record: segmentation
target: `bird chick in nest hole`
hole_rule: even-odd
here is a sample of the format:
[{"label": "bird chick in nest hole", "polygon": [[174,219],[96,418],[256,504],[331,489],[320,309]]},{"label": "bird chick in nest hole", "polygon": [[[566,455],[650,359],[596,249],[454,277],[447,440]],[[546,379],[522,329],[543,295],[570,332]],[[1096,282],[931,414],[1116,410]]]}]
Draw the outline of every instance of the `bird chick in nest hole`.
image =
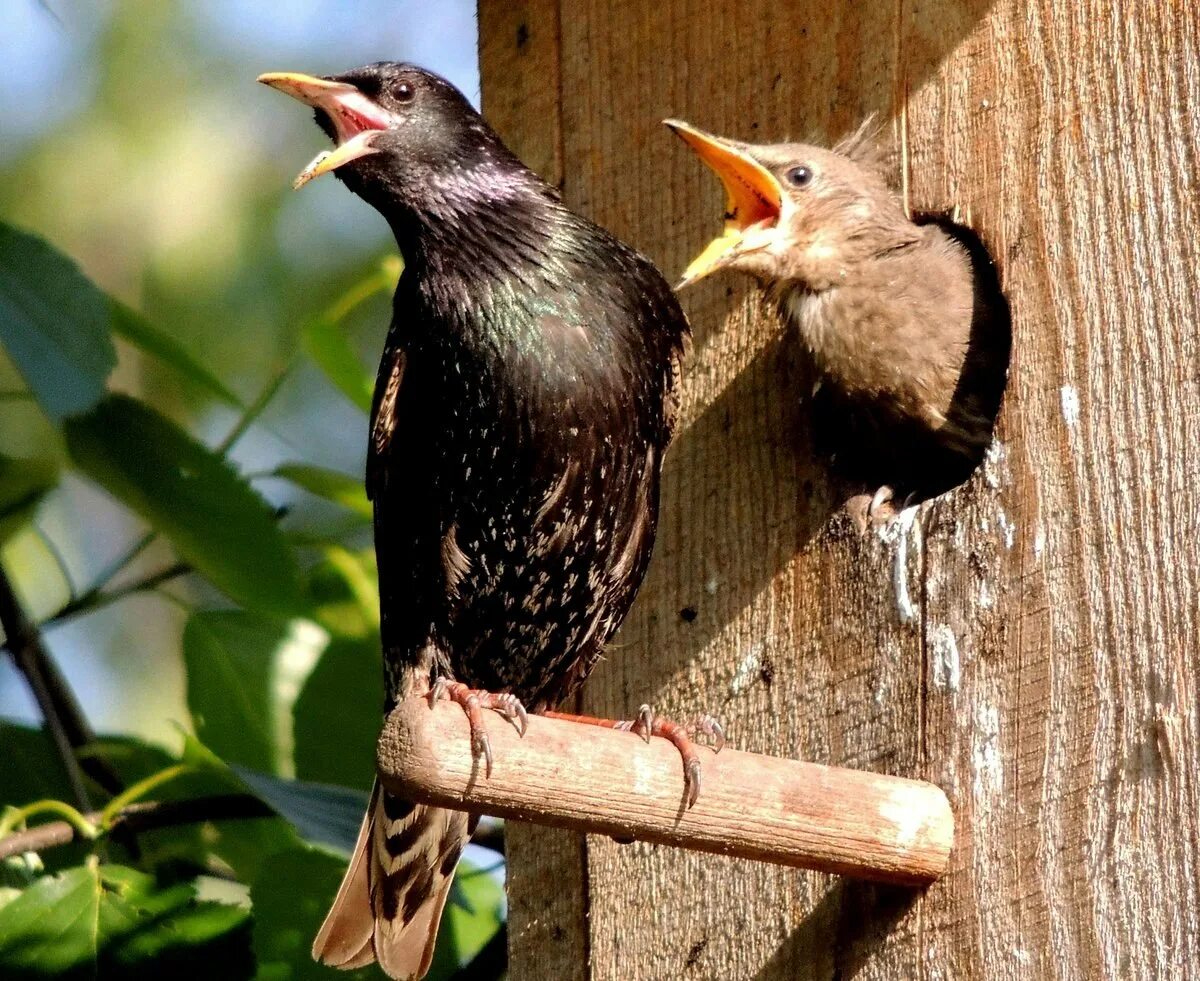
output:
[{"label": "bird chick in nest hole", "polygon": [[685,270],[681,287],[725,269],[746,272],[762,282],[785,322],[797,331],[820,376],[814,405],[814,436],[839,476],[859,491],[846,506],[862,522],[887,520],[900,507],[935,496],[964,481],[978,465],[990,443],[1006,379],[1011,338],[1009,310],[994,266],[978,235],[943,216],[910,217],[899,194],[889,185],[883,156],[869,122],[832,149],[797,143],[754,145],[712,135],[679,120],[666,122],[722,180],[726,194],[725,228]]}]

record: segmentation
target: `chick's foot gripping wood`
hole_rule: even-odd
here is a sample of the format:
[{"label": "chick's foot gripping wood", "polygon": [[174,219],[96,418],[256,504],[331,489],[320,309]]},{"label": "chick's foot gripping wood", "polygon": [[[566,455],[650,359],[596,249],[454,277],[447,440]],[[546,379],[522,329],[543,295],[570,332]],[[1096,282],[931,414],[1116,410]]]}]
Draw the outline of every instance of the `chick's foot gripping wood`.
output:
[{"label": "chick's foot gripping wood", "polygon": [[464,684],[440,677],[431,688],[429,698],[431,703],[445,699],[462,706],[470,727],[472,749],[475,759],[484,759],[486,776],[491,777],[493,766],[493,756],[490,740],[483,719],[483,710],[489,709],[498,713],[511,722],[520,735],[524,735],[528,725],[527,712],[520,700],[512,693],[495,693],[474,689]]},{"label": "chick's foot gripping wood", "polygon": [[726,741],[722,726],[716,718],[710,715],[702,715],[689,725],[683,725],[655,715],[648,704],[640,707],[636,718],[631,720],[612,720],[552,711],[543,713],[546,717],[630,732],[641,737],[647,742],[655,736],[667,739],[675,745],[681,756],[684,768],[684,796],[686,807],[691,808],[698,798],[701,785],[701,764],[694,739],[696,735],[703,735],[712,741],[713,753],[719,753]]}]

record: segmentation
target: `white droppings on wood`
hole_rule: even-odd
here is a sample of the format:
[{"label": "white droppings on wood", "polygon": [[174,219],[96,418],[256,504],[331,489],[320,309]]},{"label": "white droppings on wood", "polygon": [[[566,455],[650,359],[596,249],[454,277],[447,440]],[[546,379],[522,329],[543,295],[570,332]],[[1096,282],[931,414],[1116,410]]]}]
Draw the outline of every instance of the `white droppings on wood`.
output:
[{"label": "white droppings on wood", "polygon": [[952,629],[947,624],[939,624],[933,627],[931,635],[931,648],[932,682],[936,688],[950,692],[958,692],[961,676],[960,656],[956,637]]},{"label": "white droppings on wood", "polygon": [[997,510],[996,524],[1003,537],[1004,542],[1006,549],[1012,549],[1015,543],[1016,526],[1008,517],[1002,507]]},{"label": "white droppings on wood", "polygon": [[918,611],[912,600],[908,582],[908,547],[911,534],[915,547],[919,548],[920,525],[914,521],[919,509],[915,506],[901,511],[892,521],[879,528],[878,533],[881,541],[894,547],[892,574],[895,603],[900,621],[904,624],[915,624],[918,619]]},{"label": "white droppings on wood", "polygon": [[986,611],[992,609],[995,603],[995,598],[991,584],[986,578],[980,580],[979,587],[979,591],[977,603],[979,608]]},{"label": "white droppings on wood", "polygon": [[751,647],[739,663],[729,686],[730,695],[736,696],[748,689],[755,679],[761,677],[762,657],[764,648],[761,642]]},{"label": "white droppings on wood", "polygon": [[1040,524],[1036,526],[1033,544],[1033,551],[1035,559],[1040,559],[1045,549],[1046,541],[1045,529]]},{"label": "white droppings on wood", "polygon": [[992,489],[1000,489],[1003,480],[1008,476],[1007,454],[1003,444],[999,439],[994,439],[986,451],[981,469],[986,485]]},{"label": "white droppings on wood", "polygon": [[716,594],[719,588],[719,579],[715,576],[710,576],[706,581],[704,587],[706,593],[711,596]]},{"label": "white droppings on wood", "polygon": [[1080,401],[1078,391],[1074,386],[1068,384],[1061,387],[1060,393],[1062,413],[1065,422],[1069,428],[1074,428],[1078,423],[1080,415]]},{"label": "white droppings on wood", "polygon": [[973,795],[976,806],[986,805],[989,799],[999,794],[1003,788],[1003,769],[999,743],[999,712],[995,706],[982,704],[975,711],[972,759]]}]

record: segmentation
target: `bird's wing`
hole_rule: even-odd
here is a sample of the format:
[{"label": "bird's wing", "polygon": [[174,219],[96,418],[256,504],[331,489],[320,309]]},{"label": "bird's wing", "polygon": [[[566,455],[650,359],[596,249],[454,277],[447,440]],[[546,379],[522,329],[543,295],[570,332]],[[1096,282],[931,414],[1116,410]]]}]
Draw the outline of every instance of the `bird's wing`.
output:
[{"label": "bird's wing", "polygon": [[382,356],[373,397],[366,471],[366,488],[369,499],[376,500],[383,489],[387,478],[387,467],[382,465],[395,431],[398,399],[405,372],[406,355],[399,345],[390,336]]}]

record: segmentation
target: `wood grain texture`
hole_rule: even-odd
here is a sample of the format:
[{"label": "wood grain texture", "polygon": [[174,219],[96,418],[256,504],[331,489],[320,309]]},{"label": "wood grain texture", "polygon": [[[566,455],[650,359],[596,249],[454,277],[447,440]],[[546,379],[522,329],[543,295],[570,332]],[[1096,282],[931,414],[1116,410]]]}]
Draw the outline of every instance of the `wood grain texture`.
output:
[{"label": "wood grain texture", "polygon": [[928,884],[944,872],[954,836],[953,818],[944,792],[926,782],[736,751],[702,754],[702,793],[694,805],[687,808],[680,753],[668,740],[655,738],[646,742],[632,733],[556,719],[532,717],[524,734],[497,716],[487,726],[495,763],[490,776],[473,753],[466,713],[456,704],[413,698],[399,704],[389,717],[379,744],[377,773],[385,787],[405,800],[610,836],[620,841],[640,841],[841,874],[870,881],[900,884]]},{"label": "wood grain texture", "polygon": [[[862,539],[852,531],[822,464],[812,458],[806,400],[813,378],[799,348],[738,279],[707,284],[684,298],[696,332],[679,438],[668,456],[660,536],[649,578],[631,617],[584,691],[594,714],[629,716],[643,700],[680,719],[708,710],[723,718],[737,748],[933,780],[948,792],[960,826],[950,874],[925,894],[589,837],[581,868],[557,870],[587,909],[586,936],[575,946],[588,979],[1158,978],[1200,976],[1200,790],[1197,786],[1200,566],[1198,300],[1200,29],[1196,5],[1157,0],[1138,5],[970,0],[848,4],[769,0],[586,0],[561,6],[561,170],[566,200],[677,273],[720,225],[721,194],[715,180],[658,125],[668,115],[743,139],[832,141],[874,111],[903,147],[909,196],[914,208],[953,208],[991,244],[1013,305],[1014,359],[996,446],[968,484]],[[548,124],[529,112],[507,134],[518,148]],[[484,93],[530,83],[490,72],[484,59]],[[513,906],[529,901],[520,870],[514,858]]]}]

